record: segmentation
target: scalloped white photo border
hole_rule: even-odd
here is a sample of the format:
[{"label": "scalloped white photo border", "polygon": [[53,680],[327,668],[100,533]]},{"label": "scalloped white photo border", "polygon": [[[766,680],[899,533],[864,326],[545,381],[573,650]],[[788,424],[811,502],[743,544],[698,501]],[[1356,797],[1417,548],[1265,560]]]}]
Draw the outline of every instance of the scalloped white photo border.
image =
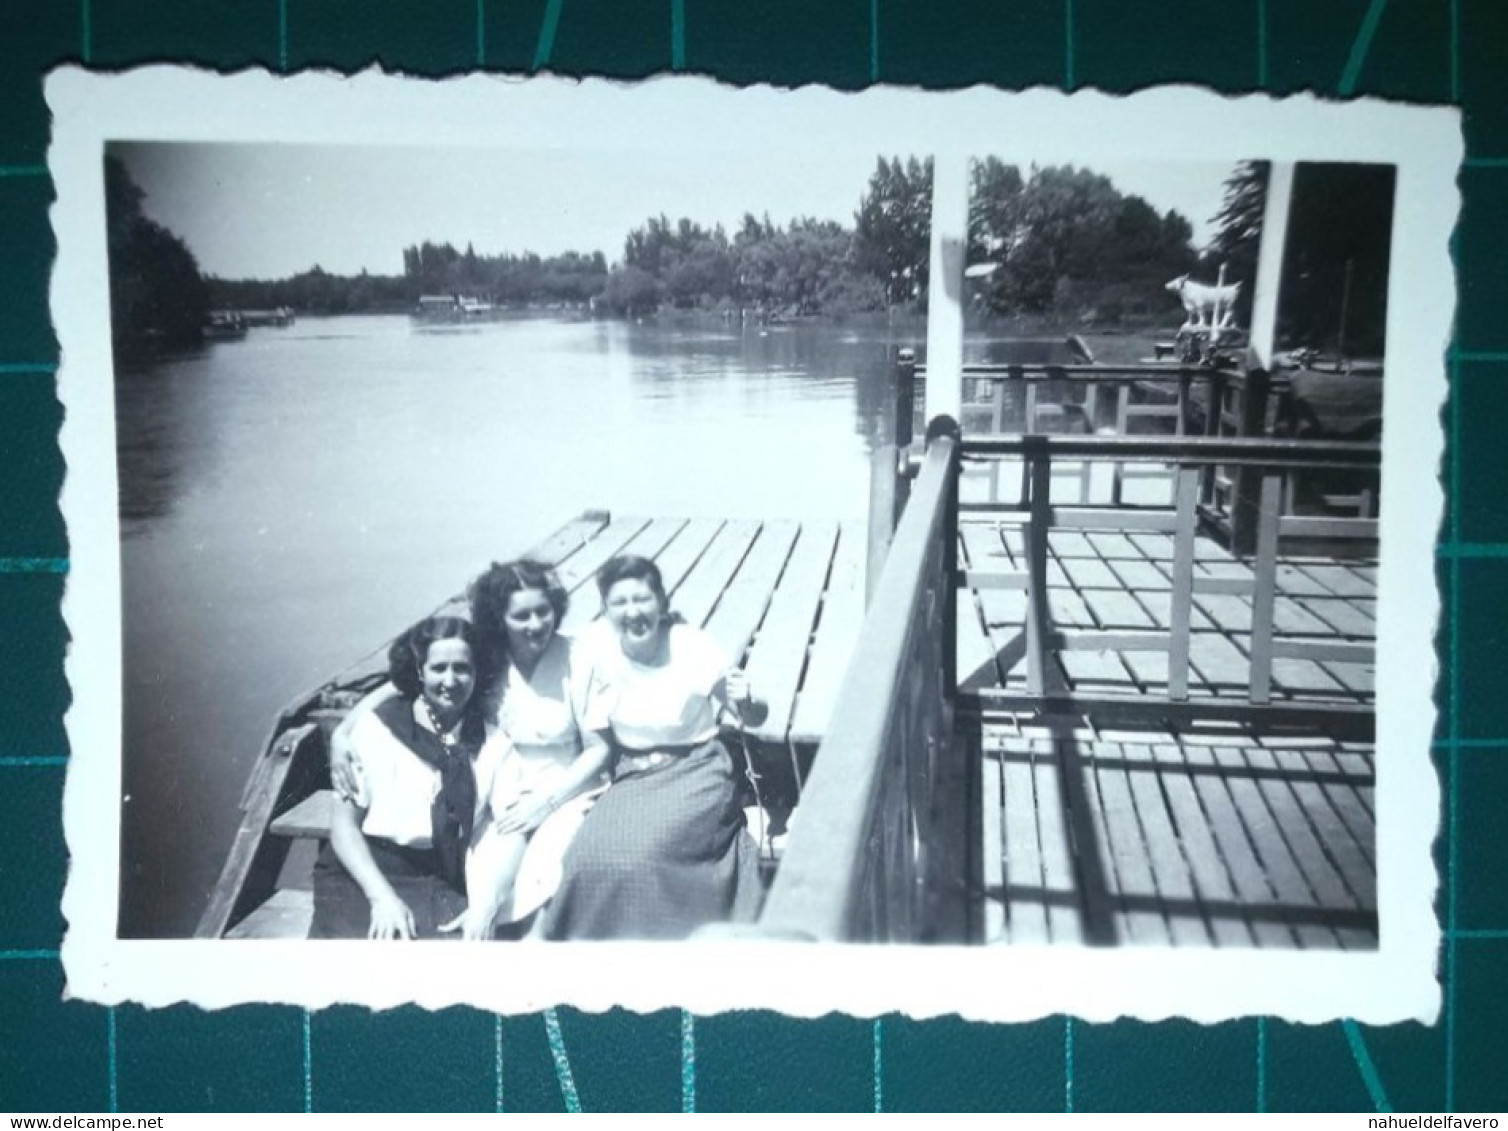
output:
[{"label": "scalloped white photo border", "polygon": [[[193,1002],[208,1008],[250,1003],[472,1006],[508,1014],[567,1004],[586,1010],[683,1008],[698,1013],[762,1007],[793,1015],[958,1015],[974,1021],[1020,1021],[1064,1012],[1091,1021],[1184,1017],[1207,1023],[1252,1014],[1312,1023],[1348,1017],[1370,1024],[1436,1019],[1441,1000],[1434,844],[1441,794],[1430,756],[1438,610],[1434,551],[1442,513],[1440,420],[1456,288],[1448,244],[1459,212],[1460,114],[1451,108],[1259,95],[1228,97],[1189,87],[1163,87],[1128,96],[974,88],[945,94],[884,86],[858,93],[724,86],[703,78],[663,77],[639,83],[483,76],[428,81],[381,74],[280,76],[157,66],[110,76],[68,66],[49,76],[46,92],[54,123],[48,166],[58,195],[51,216],[58,243],[50,306],[62,349],[58,391],[66,412],[60,441],[68,470],[62,497],[72,556],[63,609],[73,641],[65,669],[73,691],[63,823],[71,863],[62,905],[67,924],[62,950],[68,996],[107,1004]],[[753,140],[796,155],[844,149],[971,156],[988,153],[1042,163],[1269,160],[1382,162],[1398,167],[1387,323],[1377,649],[1376,854],[1380,946],[1373,952],[885,946],[756,942],[490,944],[269,941],[118,940],[116,932],[121,864],[122,647],[119,534],[102,154],[109,140],[271,142],[653,152],[746,150]]]}]

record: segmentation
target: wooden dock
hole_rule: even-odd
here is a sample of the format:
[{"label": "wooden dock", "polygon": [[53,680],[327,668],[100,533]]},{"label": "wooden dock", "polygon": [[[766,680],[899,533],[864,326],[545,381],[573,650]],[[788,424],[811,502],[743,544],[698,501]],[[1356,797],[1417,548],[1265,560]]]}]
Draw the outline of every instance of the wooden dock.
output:
[{"label": "wooden dock", "polygon": [[648,518],[589,511],[566,525],[532,554],[551,564],[573,599],[562,629],[577,633],[601,612],[593,577],[608,559],[623,552],[653,559],[660,567],[674,613],[710,633],[736,662],[741,662],[758,694],[770,704],[769,716],[748,734],[762,743],[786,747],[815,747],[825,733],[839,683],[847,667],[863,619],[865,537],[862,523],[708,518]]},{"label": "wooden dock", "polygon": [[[1238,724],[1095,728],[1091,716],[1046,726],[993,722],[960,736],[981,764],[982,930],[986,942],[1020,944],[1217,946],[1369,949],[1377,946],[1373,745],[1319,732],[1286,734]],[[1136,636],[1170,630],[1173,546],[1167,534],[1054,531],[1048,538],[1048,605],[1053,626],[1131,639],[1131,648],[1048,649],[1049,683],[1070,693],[1167,696],[1169,654],[1135,647]],[[1244,698],[1252,676],[1252,567],[1207,537],[1195,542],[1187,691],[1190,704]],[[1362,559],[1284,557],[1277,560],[1274,629],[1303,642],[1375,643],[1375,562]],[[964,691],[1025,686],[1026,596],[1023,591],[963,589],[959,597],[959,683]],[[1373,696],[1372,665],[1348,659],[1275,658],[1272,662],[1272,701],[1367,705]],[[1023,530],[1007,521],[961,523],[960,560],[970,570],[1011,569],[1024,560]],[[1234,580],[1202,591],[1198,578]]]},{"label": "wooden dock", "polygon": [[1374,780],[1371,746],[1316,737],[1303,739],[1242,734],[1091,730],[1082,726],[1011,728],[992,724],[971,743],[970,757],[981,757],[983,788],[983,935],[988,943],[1374,949],[1377,945]]}]

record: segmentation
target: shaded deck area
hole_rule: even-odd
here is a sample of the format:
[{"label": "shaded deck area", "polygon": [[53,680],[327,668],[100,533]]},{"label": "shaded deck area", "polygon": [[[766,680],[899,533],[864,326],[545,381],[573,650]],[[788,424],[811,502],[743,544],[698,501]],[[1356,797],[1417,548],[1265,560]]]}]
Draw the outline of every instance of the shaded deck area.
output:
[{"label": "shaded deck area", "polygon": [[986,725],[970,748],[982,765],[983,935],[987,943],[1372,949],[1377,943],[1373,751],[1369,744],[1244,733],[1022,728]]},{"label": "shaded deck area", "polygon": [[[1209,536],[1194,542],[1188,627],[1187,722],[1122,726],[1068,714],[1048,725],[987,720],[959,735],[980,767],[980,933],[989,943],[1370,949],[1377,945],[1373,745],[1312,724],[1301,731],[1198,719],[1198,703],[1246,702],[1252,682],[1254,568]],[[1171,534],[1054,530],[1047,538],[1047,609],[1052,631],[1044,683],[1064,695],[1165,698],[1169,688],[1169,654],[1151,643],[1171,629],[1175,546]],[[1305,644],[1322,656],[1325,643],[1375,644],[1375,563],[1364,559],[1285,555],[1277,558],[1271,608],[1273,640]],[[1024,590],[963,588],[958,597],[959,686],[965,692],[1026,687],[1028,596]],[[1366,707],[1372,700],[1372,665],[1352,658],[1314,658],[1271,656],[1271,702]],[[963,521],[959,539],[960,567],[990,576],[1026,567],[1026,530],[1011,521]]]}]

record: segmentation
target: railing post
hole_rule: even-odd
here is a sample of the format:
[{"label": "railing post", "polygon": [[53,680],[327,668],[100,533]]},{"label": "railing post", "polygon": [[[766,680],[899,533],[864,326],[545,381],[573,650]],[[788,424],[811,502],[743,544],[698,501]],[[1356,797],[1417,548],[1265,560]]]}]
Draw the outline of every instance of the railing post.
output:
[{"label": "railing post", "polygon": [[[1237,469],[1234,479],[1230,517],[1231,525],[1231,552],[1243,556],[1251,554],[1256,541],[1256,528],[1260,505],[1259,493],[1262,481],[1259,469],[1244,466]],[[1246,373],[1237,436],[1257,439],[1266,435],[1265,423],[1267,414],[1269,375],[1265,369],[1254,369]]]},{"label": "railing post", "polygon": [[873,596],[893,539],[896,498],[899,487],[897,471],[899,455],[895,444],[881,443],[871,455],[870,486],[865,585],[866,608]]},{"label": "railing post", "polygon": [[1171,595],[1168,693],[1171,700],[1184,702],[1188,697],[1188,681],[1196,528],[1196,497],[1200,472],[1197,467],[1181,466],[1176,470],[1176,524]]},{"label": "railing post", "polygon": [[911,444],[914,433],[915,395],[916,377],[914,352],[909,349],[901,349],[890,372],[891,416],[891,437],[881,439],[871,456],[870,494],[866,568],[866,602],[872,596],[889,550],[895,528],[909,496],[910,479],[903,471],[902,454]]},{"label": "railing post", "polygon": [[1272,652],[1275,610],[1277,555],[1280,527],[1282,475],[1270,469],[1265,469],[1261,480],[1260,515],[1255,555],[1250,669],[1250,702],[1257,704],[1268,704],[1271,698]]},{"label": "railing post", "polygon": [[[1224,373],[1217,369],[1205,374],[1206,391],[1204,431],[1206,437],[1220,436],[1226,383]],[[1206,506],[1213,507],[1218,503],[1216,485],[1217,466],[1211,462],[1202,468],[1201,500]]]},{"label": "railing post", "polygon": [[1027,541],[1028,569],[1028,597],[1026,614],[1027,686],[1030,695],[1044,695],[1048,680],[1048,634],[1050,630],[1047,567],[1049,545],[1048,534],[1051,517],[1050,485],[1051,481],[1051,462],[1046,444],[1027,441],[1024,456],[1029,471],[1030,493],[1030,519]]},{"label": "railing post", "polygon": [[896,452],[894,466],[895,486],[890,524],[892,532],[898,523],[909,497],[911,479],[901,458],[911,448],[915,433],[916,364],[914,351],[903,348],[898,355],[898,362],[894,371],[895,387],[895,407],[894,432]]},{"label": "railing post", "polygon": [[[945,492],[941,537],[941,593],[943,605],[943,620],[942,655],[944,699],[950,715],[957,691],[957,597],[959,585],[958,546],[960,537],[959,514],[959,480],[961,472],[961,461],[955,453]],[[939,438],[951,439],[956,454],[961,451],[961,429],[959,423],[946,417],[940,417],[929,424],[927,436],[928,447]]]},{"label": "railing post", "polygon": [[[1271,162],[1269,171],[1253,295],[1253,304],[1246,364],[1247,374],[1237,435],[1253,438],[1267,434],[1269,376],[1274,367],[1280,293],[1296,165],[1292,162]],[[1244,467],[1235,476],[1231,515],[1231,550],[1238,555],[1250,554],[1256,539],[1255,525],[1258,509],[1258,472]]]},{"label": "railing post", "polygon": [[[1129,419],[1130,385],[1122,383],[1117,386],[1116,413],[1116,435],[1129,435]],[[1112,505],[1118,507],[1122,505],[1124,464],[1116,460],[1112,465],[1111,498]]]},{"label": "railing post", "polygon": [[896,364],[892,371],[893,389],[893,427],[892,434],[894,442],[900,448],[908,448],[914,437],[916,366],[914,350],[904,348],[898,351]]}]

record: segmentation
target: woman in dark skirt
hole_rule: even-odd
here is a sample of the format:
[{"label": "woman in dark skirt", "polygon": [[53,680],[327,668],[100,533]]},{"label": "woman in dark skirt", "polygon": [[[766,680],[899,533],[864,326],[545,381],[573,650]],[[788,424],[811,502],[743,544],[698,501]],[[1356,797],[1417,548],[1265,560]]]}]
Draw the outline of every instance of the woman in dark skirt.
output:
[{"label": "woman in dark skirt", "polygon": [[751,719],[759,709],[747,682],[711,636],[672,617],[658,568],[648,559],[624,555],[608,561],[597,575],[607,625],[594,641],[593,674],[586,712],[588,725],[607,734],[615,753],[613,782],[588,815],[567,852],[562,883],[546,914],[545,935],[555,939],[681,939],[708,923],[753,920],[761,898],[756,845],[748,833],[736,793],[734,762],[717,735],[723,711]]},{"label": "woman in dark skirt", "polygon": [[477,763],[486,735],[474,694],[483,660],[471,623],[455,617],[434,617],[403,634],[390,650],[390,678],[398,693],[356,720],[349,738],[360,764],[354,796],[333,802],[330,838],[314,871],[315,910],[310,937],[393,939],[440,937],[440,927],[466,909],[465,878],[466,856],[492,771]]}]

